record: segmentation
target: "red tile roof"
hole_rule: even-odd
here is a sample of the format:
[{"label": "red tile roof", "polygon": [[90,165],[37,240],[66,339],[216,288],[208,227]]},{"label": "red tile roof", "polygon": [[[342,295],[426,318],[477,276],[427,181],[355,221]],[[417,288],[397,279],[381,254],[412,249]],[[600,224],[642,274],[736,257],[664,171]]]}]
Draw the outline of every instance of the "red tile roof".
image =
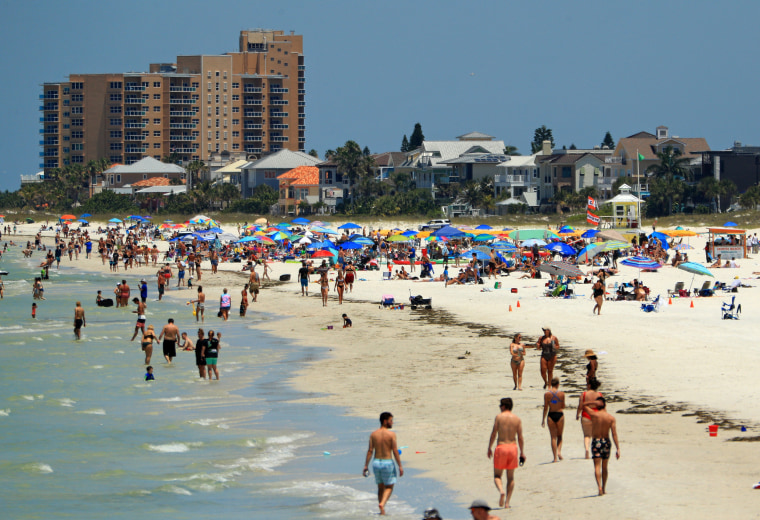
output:
[{"label": "red tile roof", "polygon": [[319,185],[319,169],[314,166],[299,166],[279,176],[278,175],[278,180],[292,180],[291,185],[296,186]]}]

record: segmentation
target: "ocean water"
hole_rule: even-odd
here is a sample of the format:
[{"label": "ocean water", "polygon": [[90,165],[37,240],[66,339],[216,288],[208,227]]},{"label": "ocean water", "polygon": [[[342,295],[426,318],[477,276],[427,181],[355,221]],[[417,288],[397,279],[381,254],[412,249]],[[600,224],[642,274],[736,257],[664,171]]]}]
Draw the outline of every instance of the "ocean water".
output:
[{"label": "ocean water", "polygon": [[[378,422],[344,416],[342,408],[294,402],[306,396],[292,389],[288,379],[307,362],[323,354],[250,329],[251,322],[276,318],[253,312],[244,321],[235,316],[225,323],[211,315],[205,326],[224,332],[219,365],[222,381],[199,381],[193,353],[179,352],[173,367],[166,365],[158,347],[152,360],[156,382],[144,382],[143,356],[138,341],[130,342],[135,315],[128,309],[98,308],[94,303],[97,289],[110,296],[116,280],[109,276],[74,270],[65,259],[45,284],[46,301],[38,302],[37,320],[31,319],[31,284],[42,258],[38,252],[33,259],[23,259],[19,248],[12,248],[0,263],[10,274],[4,277],[6,298],[0,302],[0,345],[3,361],[0,371],[0,481],[3,518],[23,519],[76,518],[92,519],[161,516],[165,518],[355,518],[373,515],[377,512],[375,481],[361,477],[368,436]],[[450,490],[409,470],[397,486],[387,510],[394,518],[419,518],[426,507],[437,506],[445,518],[465,518],[469,515],[454,504]],[[159,332],[170,316],[194,339],[197,328],[188,306],[169,300],[149,303],[148,320]],[[81,342],[73,337],[74,303],[83,302],[88,320]],[[127,280],[136,287],[137,276],[129,275]]]}]

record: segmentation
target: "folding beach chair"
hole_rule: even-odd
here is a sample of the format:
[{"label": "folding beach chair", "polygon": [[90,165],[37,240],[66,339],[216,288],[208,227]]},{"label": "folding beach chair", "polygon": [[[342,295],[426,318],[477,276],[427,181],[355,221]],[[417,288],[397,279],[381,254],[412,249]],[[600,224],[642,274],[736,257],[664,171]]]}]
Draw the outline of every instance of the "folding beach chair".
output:
[{"label": "folding beach chair", "polygon": [[650,303],[643,303],[640,310],[648,313],[651,312],[660,312],[661,308],[661,303],[660,294]]},{"label": "folding beach chair", "polygon": [[721,308],[722,320],[731,319],[738,320],[741,312],[741,304],[736,305],[735,301],[736,297],[732,296],[731,303],[723,302]]}]

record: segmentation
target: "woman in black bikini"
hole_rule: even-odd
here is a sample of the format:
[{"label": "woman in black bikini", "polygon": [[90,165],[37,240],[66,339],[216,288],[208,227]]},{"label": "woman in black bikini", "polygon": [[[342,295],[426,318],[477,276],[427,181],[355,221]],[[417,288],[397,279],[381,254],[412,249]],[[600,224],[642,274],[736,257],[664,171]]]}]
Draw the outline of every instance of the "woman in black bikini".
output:
[{"label": "woman in black bikini", "polygon": [[158,343],[153,326],[149,325],[145,331],[142,338],[141,345],[142,350],[145,352],[145,364],[149,366],[153,350],[153,342]]},{"label": "woman in black bikini", "polygon": [[554,458],[554,463],[564,459],[561,454],[562,442],[562,437],[564,426],[564,416],[563,411],[565,407],[565,394],[559,390],[560,381],[558,377],[551,380],[551,389],[544,394],[544,407],[542,417],[542,427],[544,427],[548,415],[548,425],[551,438],[551,445]]},{"label": "woman in black bikini", "polygon": [[559,343],[549,327],[543,328],[544,336],[540,337],[535,347],[541,350],[541,354],[540,369],[542,378],[544,382],[544,389],[546,389],[549,383],[553,378],[553,371],[557,358],[557,354],[559,347]]},{"label": "woman in black bikini", "polygon": [[514,383],[514,387],[513,390],[522,390],[522,379],[525,363],[524,359],[525,351],[525,347],[521,342],[522,334],[516,333],[509,348],[511,356],[511,360],[510,364],[512,371]]}]

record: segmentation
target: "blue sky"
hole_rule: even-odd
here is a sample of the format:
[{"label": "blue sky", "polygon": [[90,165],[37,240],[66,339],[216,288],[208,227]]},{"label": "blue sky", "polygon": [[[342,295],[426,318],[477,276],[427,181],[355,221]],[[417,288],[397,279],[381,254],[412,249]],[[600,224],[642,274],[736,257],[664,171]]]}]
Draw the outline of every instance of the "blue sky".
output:
[{"label": "blue sky", "polygon": [[147,70],[149,62],[173,61],[178,54],[235,52],[240,29],[262,27],[303,34],[307,84],[307,150],[314,148],[321,154],[352,139],[376,152],[398,150],[404,134],[410,135],[416,122],[421,122],[426,139],[444,140],[472,131],[486,132],[528,153],[534,129],[544,124],[553,129],[556,145],[587,147],[599,144],[608,129],[615,139],[664,124],[677,136],[706,138],[712,149],[728,148],[736,140],[760,146],[757,52],[760,45],[759,2],[665,1],[608,2],[490,1],[275,1],[97,1],[6,2],[0,12],[1,65],[7,79],[0,83],[2,111],[0,189],[18,189],[20,175],[38,171],[38,96],[41,83],[65,80],[69,73],[97,73]]}]

